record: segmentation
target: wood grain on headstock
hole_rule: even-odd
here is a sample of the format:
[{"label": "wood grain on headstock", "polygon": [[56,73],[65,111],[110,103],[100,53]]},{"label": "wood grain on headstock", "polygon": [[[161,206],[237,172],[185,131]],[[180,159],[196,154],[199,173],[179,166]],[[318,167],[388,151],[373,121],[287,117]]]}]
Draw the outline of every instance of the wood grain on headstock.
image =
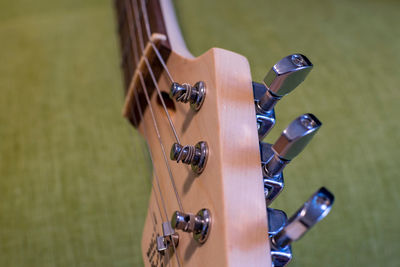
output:
[{"label": "wood grain on headstock", "polygon": [[[266,210],[264,198],[257,133],[249,67],[247,60],[242,56],[220,49],[215,48],[196,59],[186,59],[174,53],[171,54],[167,65],[176,81],[193,84],[201,79],[207,86],[207,96],[202,108],[197,113],[191,110],[187,104],[175,103],[176,111],[170,114],[183,144],[194,144],[202,140],[208,142],[210,152],[207,165],[202,175],[196,176],[189,166],[169,161],[177,187],[185,212],[195,213],[202,208],[210,208],[213,221],[210,236],[205,244],[199,245],[193,240],[191,234],[179,232],[180,238],[177,252],[183,266],[270,266],[269,257]],[[155,134],[152,119],[147,108],[142,124],[138,127],[143,133],[143,127],[147,128],[147,140],[153,155],[154,167],[159,177],[169,216],[178,208],[159,143]],[[157,100],[157,94],[152,95],[152,105],[156,112],[156,118],[164,146],[168,149],[173,145],[174,138],[164,112]],[[152,239],[153,229],[149,212],[146,221],[142,243],[143,255],[146,266],[150,266],[147,254]],[[170,81],[162,74],[158,86],[165,92],[169,91]],[[150,203],[151,211],[158,211],[153,197],[160,197],[152,195]],[[172,266],[177,266],[176,258],[171,256]],[[159,214],[155,212],[159,226],[161,221]]]},{"label": "wood grain on headstock", "polygon": [[[176,141],[158,96],[154,91],[154,86],[148,90],[156,122],[154,123],[149,106],[145,103],[142,85],[131,80],[125,107],[136,110],[134,95],[138,95],[144,115],[136,126],[146,139],[153,159],[153,172],[157,175],[163,199],[162,201],[158,188],[152,191],[142,239],[142,250],[145,266],[197,266],[271,266],[266,207],[265,204],[254,103],[249,65],[245,57],[222,49],[214,48],[197,58],[193,58],[186,49],[179,32],[168,1],[160,2],[166,24],[166,35],[172,51],[165,60],[175,82],[194,84],[199,81],[205,82],[207,90],[204,104],[198,112],[193,111],[188,104],[173,102],[169,107],[170,115],[182,145],[193,145],[200,141],[207,141],[209,149],[209,154],[207,166],[201,175],[194,174],[189,166],[164,158],[161,146],[156,134],[155,123],[159,129],[162,144],[168,156],[172,144]],[[211,211],[212,219],[211,231],[208,240],[201,245],[194,241],[191,234],[179,231],[179,244],[174,253],[166,257],[157,252],[155,240],[157,234],[162,235],[162,221],[169,221],[174,211],[179,210],[178,204],[166,165],[170,166],[174,181],[185,212],[194,214],[204,207]],[[158,76],[158,86],[165,95],[169,94],[171,83],[164,71]],[[144,65],[137,70],[128,70],[130,77],[134,76],[135,71],[143,72],[148,86],[151,82],[146,77],[146,70]],[[162,218],[157,202],[161,207],[164,203],[169,218]],[[149,50],[143,53],[154,61],[158,61]],[[158,185],[153,178],[153,187]]]}]

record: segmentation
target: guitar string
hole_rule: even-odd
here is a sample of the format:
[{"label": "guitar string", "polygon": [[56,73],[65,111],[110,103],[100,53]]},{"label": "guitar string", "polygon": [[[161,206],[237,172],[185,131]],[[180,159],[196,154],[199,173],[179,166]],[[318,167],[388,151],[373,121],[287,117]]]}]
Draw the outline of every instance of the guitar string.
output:
[{"label": "guitar string", "polygon": [[[165,215],[168,219],[164,198],[163,198],[159,180],[156,169],[153,167],[156,181],[162,202]],[[134,91],[137,109],[141,118],[141,121],[144,122],[143,114],[139,101],[139,97],[136,90]],[[143,77],[141,72],[139,70],[139,77],[141,82],[142,88],[144,91],[146,95],[146,99],[151,111],[151,105],[149,102],[146,85],[145,85]],[[179,258],[176,252],[176,246],[174,242],[171,242],[173,247],[174,253],[179,267],[181,266]],[[153,165],[154,166],[154,162],[152,154],[148,142],[147,144],[149,153],[151,161]],[[147,134],[147,132],[145,124],[143,124],[143,130],[145,137]],[[168,265],[170,264],[169,257],[168,259]],[[170,256],[167,253],[168,257]],[[168,220],[167,218],[166,221]]]},{"label": "guitar string", "polygon": [[[161,137],[159,133],[157,125],[155,125],[156,130],[158,138],[163,150],[164,160],[167,162],[165,151],[164,147],[161,142]],[[170,170],[170,168],[167,169],[169,169],[170,177],[172,177],[172,181],[174,189],[176,193],[178,204],[179,205],[180,203],[180,207],[182,206],[180,200],[179,196],[177,192],[175,184],[173,180],[172,174]],[[132,49],[134,52],[135,56],[136,64],[138,64],[138,55],[137,46],[136,44],[132,42]],[[139,99],[136,91],[134,91],[135,95],[136,104],[140,107],[140,103],[138,102],[138,98]],[[135,27],[132,23],[129,26],[132,30],[131,34],[130,35],[132,40],[132,35]],[[143,78],[142,74],[139,70],[139,74],[141,81],[142,82]],[[153,123],[155,123],[155,119],[153,115],[152,117],[153,119]],[[145,83],[143,87],[143,82],[141,87],[145,88]],[[147,87],[146,89],[146,94],[147,92]],[[149,106],[151,107],[151,103]],[[154,113],[151,114],[154,115]],[[169,165],[166,166],[169,167]]]},{"label": "guitar string", "polygon": [[[146,142],[145,143],[149,152],[149,156],[153,167],[155,179],[153,179],[152,184],[152,188],[156,201],[159,211],[162,223],[163,222],[167,222],[168,220],[168,216],[164,199],[159,182],[159,180],[156,169],[155,170],[153,158],[149,145],[146,140]],[[156,180],[157,187],[160,195],[165,216],[165,220],[163,217],[160,206],[159,205],[157,195],[154,188],[154,184],[153,181]],[[135,93],[135,97],[137,104],[137,109],[140,115],[142,122],[143,120],[143,116],[142,112],[140,108],[140,104],[138,101],[138,96],[136,90]],[[169,253],[166,253],[167,258],[168,266],[170,266],[170,257]],[[137,125],[138,125],[134,114],[133,109],[131,109],[131,113],[134,118],[135,122],[133,122]],[[147,133],[145,124],[143,124],[143,130],[145,136]],[[145,153],[145,149],[142,145],[143,150],[142,153]],[[176,255],[176,250],[174,245],[174,252]],[[163,230],[161,230],[162,234],[161,236],[163,236]],[[150,210],[151,212],[151,205],[149,205]],[[148,176],[150,180],[151,180],[150,176]],[[161,223],[161,227],[162,229],[162,225]]]},{"label": "guitar string", "polygon": [[[157,207],[162,221],[164,221],[163,215],[158,201],[157,194],[154,188],[154,184],[150,176],[148,176],[152,186],[151,187],[152,190],[154,195]],[[137,153],[137,148],[135,145],[135,154],[139,155],[140,154],[145,155],[146,153],[145,147],[141,144],[143,142],[140,142],[140,145],[141,153]],[[153,219],[152,220],[154,228],[156,228],[156,224],[154,220],[153,216],[149,216]],[[149,205],[150,213],[153,214],[152,208],[151,205]],[[142,178],[143,177],[145,176],[141,170],[140,174]],[[137,121],[135,117],[133,117],[134,122],[137,123]],[[133,109],[131,112],[132,116],[133,114]],[[139,165],[141,164],[136,164]],[[147,144],[146,145],[147,147]]]},{"label": "guitar string", "polygon": [[[152,180],[150,176],[148,176],[150,181],[152,185],[151,188],[153,192],[156,203],[160,216],[162,222],[167,221],[168,221],[168,217],[164,220],[163,216],[158,199],[157,194],[154,187],[154,178],[152,182]],[[153,229],[157,237],[159,236],[163,236],[162,224],[160,225],[161,229],[161,235],[158,234],[157,227],[157,222],[156,224],[155,219],[153,216],[155,215],[150,204],[149,205],[150,215],[153,225]],[[131,114],[134,121],[135,125],[137,125],[137,121],[133,111],[133,109],[131,109]],[[145,155],[146,151],[145,147],[142,145],[140,145],[142,151],[142,155]],[[167,258],[168,266],[170,266],[170,257],[168,253],[166,253]],[[163,200],[162,194],[159,185],[158,188],[160,192],[161,199]],[[145,145],[148,149],[149,147],[148,144],[145,140]],[[153,164],[152,156],[150,155],[152,166],[154,166]],[[153,168],[155,176],[157,175],[154,167]],[[163,206],[165,212],[165,205],[163,201]],[[158,183],[158,176],[156,180]],[[142,177],[144,176],[142,173]],[[164,215],[167,216],[167,214]],[[145,133],[145,128],[144,131]],[[150,151],[149,149],[147,150]]]},{"label": "guitar string", "polygon": [[[139,42],[142,51],[142,55],[148,68],[149,68],[149,63],[147,58],[145,54],[144,53],[144,43],[142,35],[142,29],[141,25],[142,25],[139,14],[138,13],[139,6],[137,1],[136,0],[132,0],[133,4],[134,2],[133,10],[135,14],[135,18],[137,26],[136,28],[138,32]],[[159,98],[162,105],[165,113],[169,122],[171,128],[175,136],[175,138],[178,144],[181,144],[178,135],[167,108],[164,100],[161,94],[161,92],[157,84],[158,83],[155,83],[155,87]],[[148,40],[150,44],[152,43],[150,34],[149,36],[148,34]],[[147,14],[142,11],[143,17],[147,18]],[[153,72],[150,67],[149,71],[152,76],[154,76]],[[146,20],[145,23],[146,25]]]},{"label": "guitar string", "polygon": [[[147,88],[142,75],[141,71],[139,69],[139,77],[141,82],[142,88],[145,94],[146,100],[149,107],[150,112],[153,121],[153,125],[155,128],[163,154],[164,158],[169,174],[171,182],[173,186],[177,201],[181,212],[183,212],[183,209],[178,192],[177,192],[173,176],[165,154],[165,150],[161,140],[161,136],[160,136],[155,118],[151,103],[149,98]],[[144,53],[144,47],[142,38],[140,38],[140,42],[142,50],[142,55],[146,60],[146,64],[150,74],[153,74],[152,70],[148,63]],[[175,242],[171,242],[173,247],[174,253],[179,267],[181,267],[181,264],[178,255],[176,251],[176,247]],[[135,97],[136,99],[138,109],[141,116],[142,121],[144,122],[140,104],[138,100],[138,96],[137,91],[134,91],[136,95]],[[152,75],[153,83],[158,86],[154,78],[154,75]],[[136,29],[140,29],[140,23],[138,23]],[[140,34],[139,30],[137,34]],[[135,45],[135,46],[137,50],[137,46]],[[160,191],[161,193],[161,188]]]},{"label": "guitar string", "polygon": [[[146,86],[141,72],[139,72],[139,76],[141,83],[142,87],[144,90],[146,98],[147,104],[148,102],[150,112],[152,116],[154,122],[154,116],[147,92]],[[176,247],[175,242],[172,241],[171,243],[172,243],[175,256],[179,267],[181,266],[179,258],[176,252]],[[137,92],[135,90],[137,102],[137,106],[140,111],[141,120],[144,122],[142,113],[141,108],[138,102]],[[157,183],[159,187],[160,193],[161,195],[161,189],[159,183],[158,177],[156,174],[156,170],[155,172],[155,176],[157,180]],[[181,205],[179,197],[179,195],[177,195],[178,204],[180,204]],[[167,214],[166,211],[165,204],[163,204],[165,213]],[[149,152],[151,156],[151,151],[149,147]],[[143,128],[145,128],[145,124],[143,123]],[[153,125],[156,127],[156,125],[154,124]]]},{"label": "guitar string", "polygon": [[[131,23],[133,22],[132,14],[129,11],[129,7],[128,9],[127,2],[129,5],[129,0],[125,0],[125,6],[126,14],[128,17],[127,21],[128,23],[128,30],[131,31],[133,30],[132,27]],[[132,51],[134,52],[134,59],[137,66],[138,63],[138,57],[137,52],[134,46],[132,38],[132,33],[134,33],[135,32],[131,32],[127,37],[126,39],[129,39],[131,44]],[[131,110],[131,115],[135,125],[138,125],[138,120],[137,122],[136,117],[132,108]],[[161,219],[164,220],[162,214],[157,198],[156,197],[157,203],[157,205],[160,212]],[[142,147],[141,145],[143,154],[146,152],[143,146]],[[154,193],[155,193],[154,190],[153,186],[152,187]],[[153,160],[152,163],[153,167],[154,166],[153,164]],[[168,215],[166,219],[167,221],[168,217]],[[137,99],[135,95],[136,101]],[[152,181],[152,186],[153,184],[153,182]],[[161,190],[160,193],[161,195]]]},{"label": "guitar string", "polygon": [[147,9],[143,0],[140,0],[141,2],[142,11],[144,18],[147,35],[151,45],[159,60],[165,71],[166,72],[171,83],[174,83],[174,80],[167,67],[159,51],[154,43],[152,42],[150,37],[151,35],[150,27],[149,22]]},{"label": "guitar string", "polygon": [[[156,121],[154,113],[148,93],[147,87],[146,87],[140,70],[138,70],[139,76],[144,84],[142,84],[143,91],[144,91],[151,115],[158,140],[160,144],[164,159],[168,172],[170,179],[176,198],[180,211],[184,212],[183,206],[179,195],[171,169],[169,163],[168,159],[166,155],[165,148],[162,142],[160,133],[158,125]],[[145,62],[153,83],[156,88],[160,91],[152,69],[144,53],[144,46],[143,39],[139,38],[142,51],[141,52],[143,58],[144,58]],[[137,16],[136,19],[136,25],[137,26],[133,25],[139,35],[141,34],[140,27],[141,23],[137,21]],[[135,11],[135,8],[132,9]],[[134,13],[137,15],[137,12]],[[137,50],[137,45],[136,48]]]},{"label": "guitar string", "polygon": [[[154,183],[150,176],[148,176],[151,183],[151,189],[152,189],[155,200],[161,220],[162,221],[167,221],[168,217],[166,212],[165,205],[161,191],[159,185],[158,188],[160,191],[160,196],[163,203],[166,218],[164,219],[163,213],[161,211],[160,205],[158,199],[157,194],[154,187]],[[153,217],[155,214],[153,210],[151,205],[149,205],[150,215],[153,226],[153,230],[157,237],[159,236],[157,229],[157,223],[155,222],[155,218]],[[134,113],[132,108],[131,111],[131,115],[135,125],[138,125],[135,114]],[[132,49],[134,52],[134,59],[137,65],[138,62],[137,57],[137,53],[132,44],[132,45]],[[129,9],[124,9],[127,11],[128,19],[127,18],[129,30],[131,29],[130,24],[132,20],[130,22],[129,17]],[[144,146],[140,144],[140,147],[142,151],[142,155],[145,155],[145,150]],[[168,253],[166,253],[167,257],[168,266],[170,266],[170,257]],[[152,166],[154,166],[152,156],[150,155]],[[129,41],[130,34],[125,38]],[[132,62],[131,63],[130,60],[128,60],[130,67]],[[141,171],[141,177],[145,176]],[[128,1],[130,0],[125,0],[125,7],[127,2]],[[160,225],[161,229],[161,233],[162,231],[162,225]],[[148,145],[146,141],[146,145],[148,148]],[[133,40],[130,40],[131,44]],[[135,151],[137,147],[135,145]],[[158,176],[156,181],[158,182]]]},{"label": "guitar string", "polygon": [[[157,183],[165,214],[165,220],[164,220],[163,216],[158,199],[157,194],[154,188],[154,183],[149,175],[150,180],[152,185],[152,189],[156,203],[160,216],[162,222],[164,221],[168,221],[168,216],[167,214],[163,196],[162,195],[161,189],[159,185],[159,180],[156,171],[154,167],[153,158],[150,151],[148,143],[146,141],[146,145],[150,154],[150,157],[156,179],[155,179]],[[158,238],[157,229],[153,211],[151,205],[149,205],[150,215],[152,222],[153,226],[153,230]],[[130,40],[132,45],[132,49],[134,52],[134,59],[137,66],[138,62],[138,57],[137,52],[133,44],[133,40]],[[133,30],[130,24],[133,20],[130,13],[128,8],[126,8],[128,16],[131,20],[127,19],[129,31]],[[131,115],[135,125],[138,125],[133,109],[131,109]],[[169,266],[171,266],[170,256],[169,253],[165,253],[167,264]],[[141,110],[139,109],[140,105],[138,102],[137,103],[139,114],[142,116]],[[145,148],[142,146],[140,146],[142,150],[142,154],[145,154]],[[126,39],[131,39],[131,34],[129,34]],[[174,243],[174,252],[176,255],[176,249]],[[126,3],[130,0],[125,0],[125,6],[127,7]],[[144,124],[144,132],[146,136],[146,130]],[[136,101],[138,101],[137,94],[135,97]],[[163,231],[161,228],[161,233]],[[135,93],[136,95],[136,90]],[[161,227],[162,228],[162,224]]]},{"label": "guitar string", "polygon": [[[173,175],[166,154],[164,146],[162,143],[161,136],[157,124],[154,113],[148,93],[147,89],[148,88],[144,87],[144,91],[146,100],[149,107],[150,112],[157,137],[158,140],[162,151],[163,156],[168,172],[170,178],[171,184],[174,190],[179,208],[182,213],[184,212],[183,206],[178,193]],[[144,81],[144,80],[142,75],[140,72],[140,79],[143,87]]]},{"label": "guitar string", "polygon": [[[156,181],[162,202],[163,207],[167,222],[168,215],[166,210],[165,203],[162,193],[157,172],[155,168],[152,154],[148,143],[146,142],[153,167]],[[131,37],[135,35],[134,30],[133,18],[132,20],[128,21],[128,26],[130,29],[130,35],[132,46],[132,50],[133,50],[136,63],[138,66],[138,55],[136,42],[132,42],[137,40]],[[142,122],[144,122],[143,115],[139,101],[139,98],[136,90],[134,90],[135,98],[138,111]],[[147,89],[141,72],[139,70],[139,76],[141,83],[142,87],[146,94],[146,100],[148,100]],[[178,266],[181,266],[180,261],[176,252],[176,247],[174,242],[171,242],[173,246],[174,252],[177,260]],[[143,123],[143,128],[144,134],[146,137],[146,127]],[[132,118],[136,119],[132,109]],[[169,256],[167,252],[168,258],[168,266],[170,264]],[[162,220],[162,216],[161,211],[159,206],[158,206]],[[133,16],[128,10],[127,14]],[[148,104],[151,110],[151,103]],[[138,125],[137,120],[134,125]],[[179,196],[178,197],[178,203],[180,203]],[[132,11],[132,5],[130,9]],[[142,55],[144,54],[142,49]],[[129,3],[129,0],[128,1],[125,3]],[[160,143],[161,145],[161,140]],[[154,186],[153,189],[154,191]],[[156,198],[156,193],[155,196]]]}]

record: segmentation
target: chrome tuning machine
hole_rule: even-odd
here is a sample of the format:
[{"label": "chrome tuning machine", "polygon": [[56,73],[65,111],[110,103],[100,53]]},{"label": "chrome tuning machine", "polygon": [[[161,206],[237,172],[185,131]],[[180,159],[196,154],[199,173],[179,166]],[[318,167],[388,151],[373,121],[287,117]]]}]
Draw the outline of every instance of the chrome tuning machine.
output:
[{"label": "chrome tuning machine", "polygon": [[201,107],[205,99],[206,93],[206,86],[204,82],[200,81],[195,84],[196,85],[191,85],[186,83],[180,84],[176,82],[172,82],[170,93],[170,97],[174,99],[179,102],[185,103],[189,102],[192,109],[196,111],[198,111]]},{"label": "chrome tuning machine", "polygon": [[183,146],[177,143],[174,143],[171,148],[170,155],[170,159],[176,161],[177,163],[181,162],[185,164],[191,165],[193,171],[197,174],[201,174],[203,171],[206,165],[208,157],[208,146],[206,142],[200,140],[195,146],[189,145]]},{"label": "chrome tuning machine", "polygon": [[259,140],[261,140],[265,137],[275,124],[275,117],[274,106],[281,98],[289,93],[297,87],[306,77],[311,70],[313,65],[306,56],[299,54],[292,54],[282,59],[272,67],[265,77],[263,84],[255,83],[253,81],[253,89],[255,101]]},{"label": "chrome tuning machine", "polygon": [[320,128],[322,124],[313,114],[306,113],[300,116],[290,123],[288,127],[283,131],[281,135],[273,145],[261,142],[260,146],[263,174],[265,197],[267,206],[275,199],[282,190],[284,186],[284,181],[282,172],[286,165],[302,151]]},{"label": "chrome tuning machine", "polygon": [[193,233],[193,237],[197,242],[201,244],[205,243],[209,235],[211,228],[211,215],[209,209],[201,209],[196,215],[189,213],[184,213],[179,211],[175,211],[171,219],[171,225],[173,229],[178,229],[184,232]]},{"label": "chrome tuning machine", "polygon": [[322,187],[310,197],[298,211],[288,220],[285,213],[282,211],[268,208],[269,237],[271,246],[271,254],[273,267],[278,267],[285,266],[292,258],[291,243],[298,240],[318,222],[327,216],[331,209],[334,199],[334,195],[324,187]]}]

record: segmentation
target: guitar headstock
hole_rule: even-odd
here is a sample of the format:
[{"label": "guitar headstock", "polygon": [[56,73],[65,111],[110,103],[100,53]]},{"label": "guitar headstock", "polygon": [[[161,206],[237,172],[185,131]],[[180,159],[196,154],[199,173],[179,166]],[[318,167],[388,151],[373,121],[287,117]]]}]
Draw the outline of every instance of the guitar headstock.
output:
[{"label": "guitar headstock", "polygon": [[192,57],[184,45],[169,1],[116,0],[126,91],[123,113],[146,139],[153,168],[152,188],[142,241],[143,260],[146,266],[283,266],[291,259],[290,244],[328,213],[334,198],[326,189],[321,190],[307,202],[300,212],[287,221],[285,213],[267,208],[283,188],[283,169],[306,145],[322,124],[313,114],[305,114],[296,119],[282,134],[275,144],[260,143],[275,123],[274,106],[279,99],[300,84],[313,66],[305,56],[297,54],[285,58],[276,64],[267,75],[263,84],[252,83],[249,65],[246,57],[218,48],[213,48],[197,58]]}]

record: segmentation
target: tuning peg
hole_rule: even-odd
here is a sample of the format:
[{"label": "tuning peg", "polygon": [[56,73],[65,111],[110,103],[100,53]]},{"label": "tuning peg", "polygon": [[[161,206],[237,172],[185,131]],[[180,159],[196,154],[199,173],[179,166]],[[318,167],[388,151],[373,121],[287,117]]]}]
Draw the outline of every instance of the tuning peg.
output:
[{"label": "tuning peg", "polygon": [[264,79],[264,83],[267,89],[266,93],[261,97],[258,103],[259,110],[266,112],[272,109],[276,102],[278,100],[289,93],[299,85],[305,78],[311,70],[313,66],[309,59],[303,55],[299,54],[293,54],[281,59],[278,63],[273,66],[267,74]]},{"label": "tuning peg", "polygon": [[325,217],[330,212],[334,199],[334,195],[325,188],[323,187],[313,194],[307,202],[288,220],[285,213],[282,211],[268,208],[267,211],[268,212],[269,234],[271,246],[271,256],[274,267],[281,267],[286,265],[291,261],[292,257],[291,243],[301,238],[308,230]]},{"label": "tuning peg", "polygon": [[282,59],[272,67],[265,77],[264,80],[264,84],[253,83],[253,88],[255,99],[259,135],[260,140],[264,138],[269,131],[274,126],[275,122],[274,106],[281,98],[296,88],[306,77],[311,70],[313,66],[311,62],[306,56],[299,54],[292,54]]},{"label": "tuning peg", "polygon": [[193,233],[193,238],[202,245],[206,241],[209,235],[211,227],[211,215],[209,209],[201,209],[196,215],[189,213],[184,213],[179,211],[175,211],[171,219],[171,225],[173,229],[178,229],[189,233]]},{"label": "tuning peg", "polygon": [[176,82],[172,82],[170,93],[170,97],[174,99],[178,102],[186,103],[190,101],[190,105],[193,110],[198,111],[201,107],[204,101],[206,94],[206,86],[204,82],[200,81],[201,82],[197,82],[194,86],[190,86],[192,85],[186,83],[180,84]]},{"label": "tuning peg", "polygon": [[273,145],[262,143],[260,144],[262,164],[263,164],[264,185],[266,198],[267,207],[272,202],[283,189],[284,183],[282,171],[287,164],[302,151],[322,125],[322,123],[312,114],[307,113],[302,115],[297,118],[283,131],[281,135]]},{"label": "tuning peg", "polygon": [[[292,242],[298,240],[318,222],[327,216],[331,209],[334,199],[334,195],[330,191],[323,187],[322,187],[308,199],[300,209],[290,218],[285,226],[275,235],[270,238],[272,253],[282,251],[287,251],[287,250]],[[275,265],[273,266],[284,266],[291,259],[289,259],[285,264]]]},{"label": "tuning peg", "polygon": [[[287,223],[287,216],[285,212],[277,209],[267,208],[268,222],[268,232],[269,238],[271,238],[281,231]],[[292,253],[291,246],[287,246],[287,247],[279,249],[279,250],[272,248],[271,251],[272,266],[274,267],[283,266],[287,264],[292,258]]]},{"label": "tuning peg", "polygon": [[171,148],[170,155],[170,159],[176,161],[177,163],[181,162],[185,164],[191,165],[192,169],[196,174],[201,174],[204,169],[206,165],[208,156],[208,147],[206,142],[200,140],[195,146],[189,145],[183,146],[177,143],[174,143]]},{"label": "tuning peg", "polygon": [[271,148],[274,154],[274,155],[265,165],[264,169],[267,175],[267,176],[271,177],[279,174],[286,165],[302,151],[322,125],[318,118],[312,114],[308,113],[302,115],[297,118],[283,131],[281,135],[277,140],[272,146]]}]

